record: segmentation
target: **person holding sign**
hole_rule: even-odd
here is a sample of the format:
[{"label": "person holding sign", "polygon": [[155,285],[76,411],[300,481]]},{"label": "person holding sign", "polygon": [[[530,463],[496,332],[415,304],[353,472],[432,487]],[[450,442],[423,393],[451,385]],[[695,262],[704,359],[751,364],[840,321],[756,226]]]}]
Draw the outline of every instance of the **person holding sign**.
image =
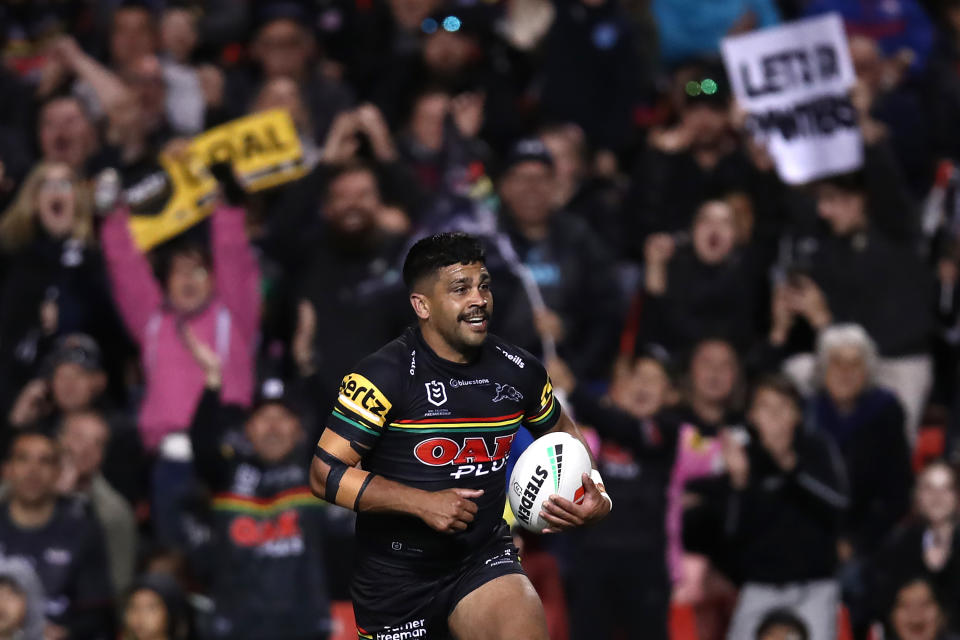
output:
[{"label": "person holding sign", "polygon": [[139,413],[139,429],[146,449],[160,457],[154,471],[154,510],[159,537],[167,541],[176,538],[175,509],[180,487],[184,488],[189,478],[189,449],[185,431],[204,388],[204,373],[181,338],[186,327],[215,349],[224,365],[221,399],[227,403],[249,406],[253,387],[253,346],[259,323],[259,269],[244,230],[244,209],[221,202],[216,205],[210,224],[210,248],[179,237],[162,247],[157,257],[159,283],[146,256],[136,246],[129,228],[129,211],[123,204],[103,223],[102,242],[115,301],[128,331],[140,346],[146,383],[145,396]]}]

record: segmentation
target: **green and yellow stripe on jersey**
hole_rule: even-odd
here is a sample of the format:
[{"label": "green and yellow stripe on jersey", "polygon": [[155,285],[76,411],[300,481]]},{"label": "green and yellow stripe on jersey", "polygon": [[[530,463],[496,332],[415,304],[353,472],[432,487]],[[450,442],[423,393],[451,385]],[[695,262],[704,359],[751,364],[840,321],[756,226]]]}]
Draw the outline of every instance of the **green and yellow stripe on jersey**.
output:
[{"label": "green and yellow stripe on jersey", "polygon": [[547,423],[554,415],[558,405],[552,392],[552,385],[548,378],[541,394],[541,407],[539,411],[531,417],[525,419],[524,424],[534,427]]},{"label": "green and yellow stripe on jersey", "polygon": [[388,429],[394,431],[402,431],[424,433],[444,432],[454,430],[465,430],[485,432],[510,431],[516,429],[523,419],[523,411],[511,414],[486,418],[468,418],[454,419],[444,418],[438,419],[400,420],[389,424]]},{"label": "green and yellow stripe on jersey", "polygon": [[213,496],[212,506],[213,510],[244,514],[259,517],[268,517],[285,510],[294,508],[323,506],[325,503],[314,496],[308,487],[304,486],[284,491],[267,498],[261,498],[228,493],[220,493]]}]

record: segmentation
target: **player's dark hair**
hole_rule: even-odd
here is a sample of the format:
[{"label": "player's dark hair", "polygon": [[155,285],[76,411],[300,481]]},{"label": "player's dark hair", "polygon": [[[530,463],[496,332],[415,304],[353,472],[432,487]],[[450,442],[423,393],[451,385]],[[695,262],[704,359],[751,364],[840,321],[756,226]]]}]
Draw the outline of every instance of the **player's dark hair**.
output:
[{"label": "player's dark hair", "polygon": [[757,629],[755,638],[760,639],[773,628],[779,626],[787,627],[794,631],[803,640],[808,640],[809,636],[809,631],[806,624],[801,618],[791,611],[787,609],[778,608],[770,611],[765,615]]},{"label": "player's dark hair", "polygon": [[455,264],[467,264],[486,261],[482,244],[476,237],[462,232],[445,232],[426,237],[415,243],[408,253],[403,266],[403,278],[408,290],[412,290],[417,282],[441,268]]}]

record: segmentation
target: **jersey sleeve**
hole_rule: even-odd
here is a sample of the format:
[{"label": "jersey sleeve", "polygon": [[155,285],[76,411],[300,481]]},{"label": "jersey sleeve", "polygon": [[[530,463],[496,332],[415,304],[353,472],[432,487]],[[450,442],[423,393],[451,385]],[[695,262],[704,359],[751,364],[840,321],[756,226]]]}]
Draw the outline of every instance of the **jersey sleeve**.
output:
[{"label": "jersey sleeve", "polygon": [[391,367],[389,360],[379,353],[366,358],[357,365],[342,379],[337,397],[326,425],[330,430],[348,440],[355,450],[362,453],[372,448],[382,433],[400,393],[396,366]]},{"label": "jersey sleeve", "polygon": [[560,414],[560,406],[554,396],[552,383],[543,365],[537,360],[531,356],[527,359],[529,371],[527,382],[523,393],[526,404],[522,424],[535,436],[539,436],[553,428],[559,420]]}]

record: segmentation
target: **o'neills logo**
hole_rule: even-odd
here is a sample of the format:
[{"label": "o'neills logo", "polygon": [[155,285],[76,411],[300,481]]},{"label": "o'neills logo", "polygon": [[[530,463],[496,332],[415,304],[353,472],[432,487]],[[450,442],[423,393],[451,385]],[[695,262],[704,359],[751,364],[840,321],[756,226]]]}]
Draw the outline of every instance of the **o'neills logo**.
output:
[{"label": "o'neills logo", "polygon": [[514,484],[514,491],[521,495],[521,503],[517,510],[516,516],[524,522],[530,523],[531,514],[530,512],[541,488],[549,473],[546,469],[538,466],[525,487],[521,494],[519,485]]}]

